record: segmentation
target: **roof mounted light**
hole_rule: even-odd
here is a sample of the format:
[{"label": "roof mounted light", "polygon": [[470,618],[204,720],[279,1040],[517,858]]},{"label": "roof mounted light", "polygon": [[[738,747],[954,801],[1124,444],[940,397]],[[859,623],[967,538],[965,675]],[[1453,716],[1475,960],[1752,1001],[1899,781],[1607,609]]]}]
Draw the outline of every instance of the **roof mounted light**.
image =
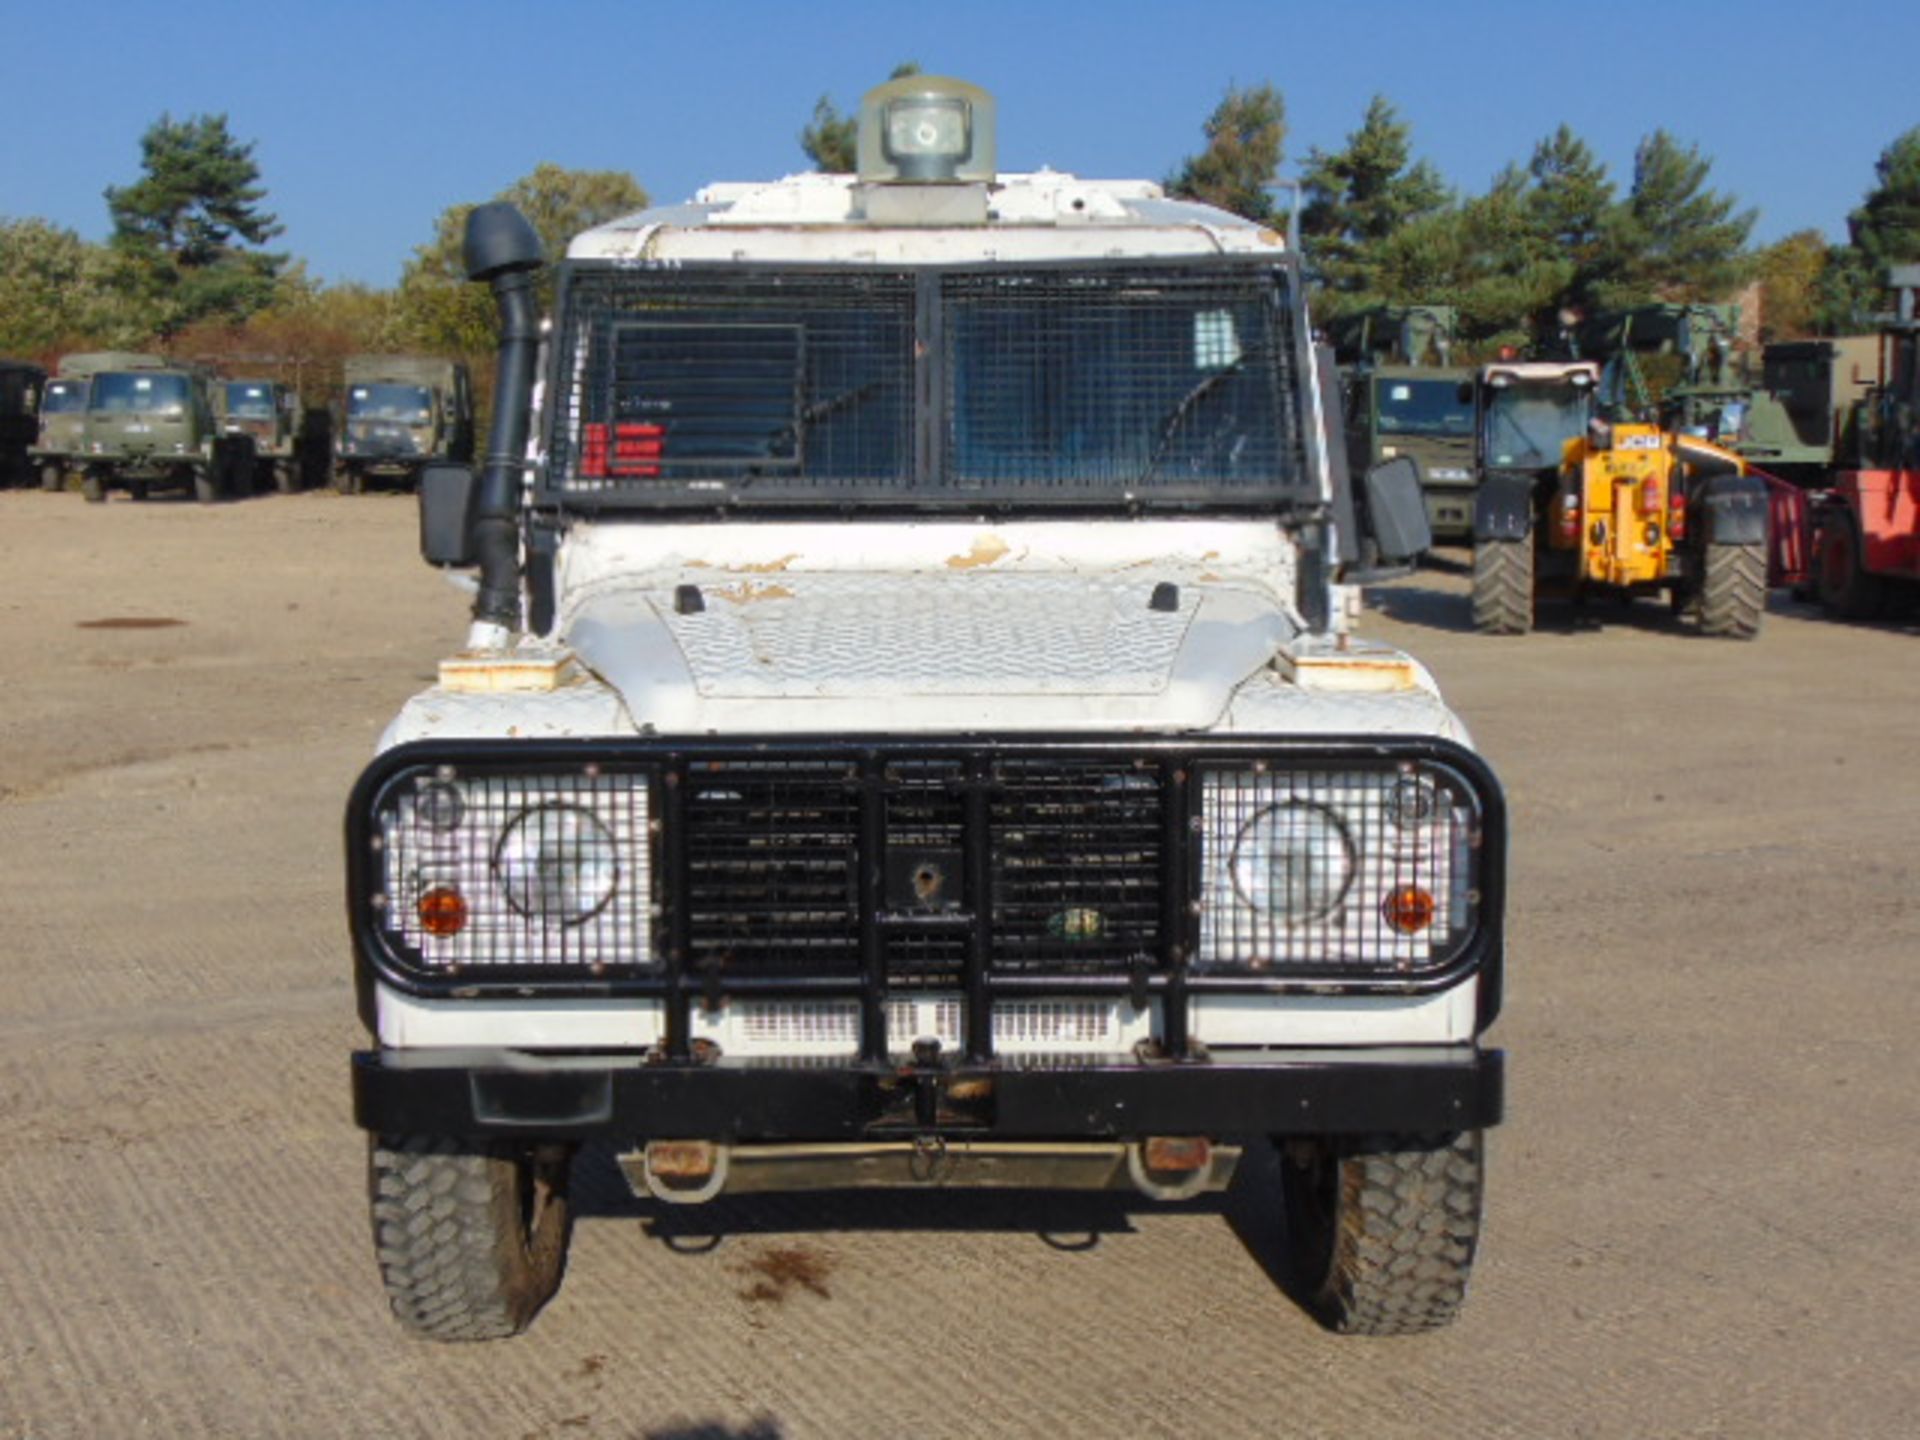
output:
[{"label": "roof mounted light", "polygon": [[913,74],[869,90],[861,104],[857,139],[858,177],[866,183],[990,183],[995,179],[996,157],[995,105],[989,93],[962,80]]}]

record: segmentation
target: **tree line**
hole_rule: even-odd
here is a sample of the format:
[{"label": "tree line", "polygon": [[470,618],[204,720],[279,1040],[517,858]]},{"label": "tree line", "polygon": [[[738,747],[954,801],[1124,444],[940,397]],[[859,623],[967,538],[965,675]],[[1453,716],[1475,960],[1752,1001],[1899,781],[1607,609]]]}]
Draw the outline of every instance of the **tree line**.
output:
[{"label": "tree line", "polygon": [[[1411,128],[1387,98],[1377,96],[1338,149],[1310,148],[1299,166],[1305,267],[1321,318],[1378,304],[1452,304],[1469,349],[1528,344],[1575,314],[1653,300],[1723,300],[1758,279],[1769,338],[1844,332],[1870,324],[1888,264],[1920,260],[1920,126],[1889,143],[1839,246],[1810,229],[1757,249],[1749,243],[1756,212],[1710,184],[1711,159],[1661,128],[1638,144],[1631,175],[1617,181],[1584,140],[1563,124],[1494,177],[1484,193],[1459,193],[1415,153]],[[316,401],[337,386],[340,361],[350,353],[411,350],[468,360],[484,389],[497,323],[487,294],[464,281],[459,250],[469,204],[446,209],[391,288],[319,282],[301,261],[269,247],[282,233],[250,144],[233,135],[225,115],[163,116],[141,136],[138,179],[103,192],[112,228],[102,245],[40,218],[0,219],[0,353],[48,362],[74,349],[160,348],[177,357],[221,361],[297,382]],[[1165,179],[1168,191],[1284,228],[1276,178],[1286,157],[1286,106],[1276,87],[1230,87],[1202,127],[1205,145]],[[579,231],[645,206],[648,195],[632,174],[541,164],[498,194],[526,211],[553,256]],[[831,172],[854,168],[854,120],[823,95],[797,140],[816,168]],[[908,60],[892,76],[919,73]]]},{"label": "tree line", "polygon": [[[1752,281],[1760,283],[1764,338],[1790,338],[1871,328],[1890,264],[1920,260],[1920,126],[1899,136],[1881,153],[1863,203],[1848,215],[1848,242],[1831,246],[1817,230],[1800,231],[1762,248],[1749,243],[1757,212],[1710,185],[1711,159],[1662,128],[1641,139],[1624,185],[1568,125],[1538,140],[1525,161],[1507,164],[1480,194],[1461,194],[1415,153],[1410,126],[1385,96],[1376,96],[1342,146],[1330,152],[1312,146],[1302,162],[1300,225],[1306,271],[1321,319],[1381,304],[1443,304],[1457,308],[1464,344],[1478,352],[1545,341],[1571,317],[1652,301],[1726,301]],[[1202,128],[1206,144],[1166,179],[1168,191],[1277,226],[1285,223],[1274,189],[1287,135],[1285,99],[1272,84],[1230,89]]]}]

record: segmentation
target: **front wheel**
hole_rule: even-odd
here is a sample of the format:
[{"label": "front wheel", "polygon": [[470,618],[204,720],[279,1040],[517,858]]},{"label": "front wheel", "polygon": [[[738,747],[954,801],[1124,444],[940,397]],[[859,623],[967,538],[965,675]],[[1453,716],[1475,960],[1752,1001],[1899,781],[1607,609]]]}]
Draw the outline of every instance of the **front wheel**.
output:
[{"label": "front wheel", "polygon": [[360,472],[350,466],[338,466],[333,473],[333,487],[340,495],[357,495],[363,491],[363,479]]},{"label": "front wheel", "polygon": [[1699,628],[1704,635],[1743,639],[1753,639],[1759,631],[1766,600],[1767,557],[1765,544],[1710,544],[1706,546],[1698,599]]},{"label": "front wheel", "polygon": [[209,470],[195,469],[192,473],[192,486],[196,502],[205,505],[214,503],[222,497],[223,486],[219,478]]},{"label": "front wheel", "polygon": [[1848,619],[1868,619],[1880,614],[1886,594],[1883,580],[1864,569],[1863,549],[1855,522],[1850,514],[1837,510],[1828,514],[1821,528],[1816,555],[1815,589],[1821,603],[1829,612]]},{"label": "front wheel", "polygon": [[459,1141],[445,1136],[407,1136],[374,1138],[370,1145],[369,1192],[375,1253],[393,1312],[405,1327],[424,1338],[451,1341],[503,1338],[522,1332],[559,1286],[570,1238],[571,1216],[567,1193],[572,1149]]},{"label": "front wheel", "polygon": [[1381,1336],[1417,1333],[1450,1324],[1463,1302],[1477,1243],[1484,1186],[1484,1133],[1476,1129],[1449,1136],[1380,1136],[1349,1140],[1282,1141],[1282,1185],[1288,1250],[1299,1295],[1329,1327],[1343,1333]]},{"label": "front wheel", "polygon": [[300,470],[295,460],[283,460],[274,461],[273,472],[274,489],[282,495],[297,493],[300,488]]},{"label": "front wheel", "polygon": [[65,488],[66,478],[65,468],[57,463],[46,463],[41,466],[39,478],[40,488],[47,492],[59,492]]},{"label": "front wheel", "polygon": [[1483,633],[1513,635],[1529,633],[1534,620],[1534,547],[1531,535],[1519,540],[1477,540],[1474,549],[1472,588],[1472,615],[1475,628]]},{"label": "front wheel", "polygon": [[83,473],[81,489],[84,500],[91,504],[102,504],[108,499],[105,478],[98,470],[89,469]]}]

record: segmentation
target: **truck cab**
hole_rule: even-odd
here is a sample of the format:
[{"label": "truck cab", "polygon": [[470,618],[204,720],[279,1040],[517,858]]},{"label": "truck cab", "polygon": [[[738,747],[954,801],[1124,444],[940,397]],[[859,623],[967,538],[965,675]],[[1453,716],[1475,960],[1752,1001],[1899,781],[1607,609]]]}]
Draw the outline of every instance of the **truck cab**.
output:
[{"label": "truck cab", "polygon": [[375,1249],[395,1315],[434,1339],[492,1338],[522,1330],[559,1282],[572,1154],[587,1140],[611,1145],[636,1194],[668,1206],[769,1189],[994,1185],[1129,1189],[1171,1204],[1224,1186],[1249,1148],[1279,1146],[1275,1193],[1309,1303],[1335,1329],[1386,1334],[1445,1324],[1461,1303],[1476,1241],[1487,1129],[1502,1112],[1502,1055],[1480,1043],[1501,998],[1505,814],[1499,784],[1417,660],[1351,634],[1350,567],[1366,527],[1389,562],[1426,543],[1416,474],[1402,461],[1348,480],[1329,356],[1314,350],[1297,259],[1275,232],[1138,182],[997,171],[991,99],[965,83],[917,75],[875,89],[862,104],[859,174],[720,185],[576,237],[543,325],[532,308],[539,245],[515,211],[481,206],[467,231],[468,270],[495,288],[504,333],[487,467],[435,466],[422,477],[423,553],[479,572],[467,642],[392,722],[347,808],[348,899],[366,1047],[353,1057],[355,1116],[370,1135]]},{"label": "truck cab", "polygon": [[203,504],[220,498],[216,469],[216,435],[207,375],[195,368],[164,363],[133,362],[99,369],[91,373],[84,431],[83,493],[88,502],[102,503],[112,488],[124,488],[136,499],[145,499],[153,486],[190,489]]},{"label": "truck cab", "polygon": [[334,487],[344,493],[359,493],[373,479],[412,485],[426,466],[437,461],[469,461],[473,452],[473,404],[466,366],[434,357],[382,355],[350,357],[344,364],[345,396],[334,459]]}]

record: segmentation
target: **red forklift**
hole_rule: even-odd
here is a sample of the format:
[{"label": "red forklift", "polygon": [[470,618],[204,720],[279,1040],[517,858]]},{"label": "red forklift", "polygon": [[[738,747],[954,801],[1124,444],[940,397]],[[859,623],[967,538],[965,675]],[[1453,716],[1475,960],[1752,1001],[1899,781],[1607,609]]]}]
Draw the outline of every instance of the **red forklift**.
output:
[{"label": "red forklift", "polygon": [[1830,490],[1820,496],[1812,514],[1812,590],[1828,611],[1850,619],[1876,616],[1896,593],[1920,583],[1920,318],[1916,318],[1916,296],[1920,294],[1920,264],[1893,268],[1888,280],[1897,297],[1897,316],[1880,331],[1879,379],[1857,404],[1853,429],[1857,437],[1852,466],[1836,465]]}]

